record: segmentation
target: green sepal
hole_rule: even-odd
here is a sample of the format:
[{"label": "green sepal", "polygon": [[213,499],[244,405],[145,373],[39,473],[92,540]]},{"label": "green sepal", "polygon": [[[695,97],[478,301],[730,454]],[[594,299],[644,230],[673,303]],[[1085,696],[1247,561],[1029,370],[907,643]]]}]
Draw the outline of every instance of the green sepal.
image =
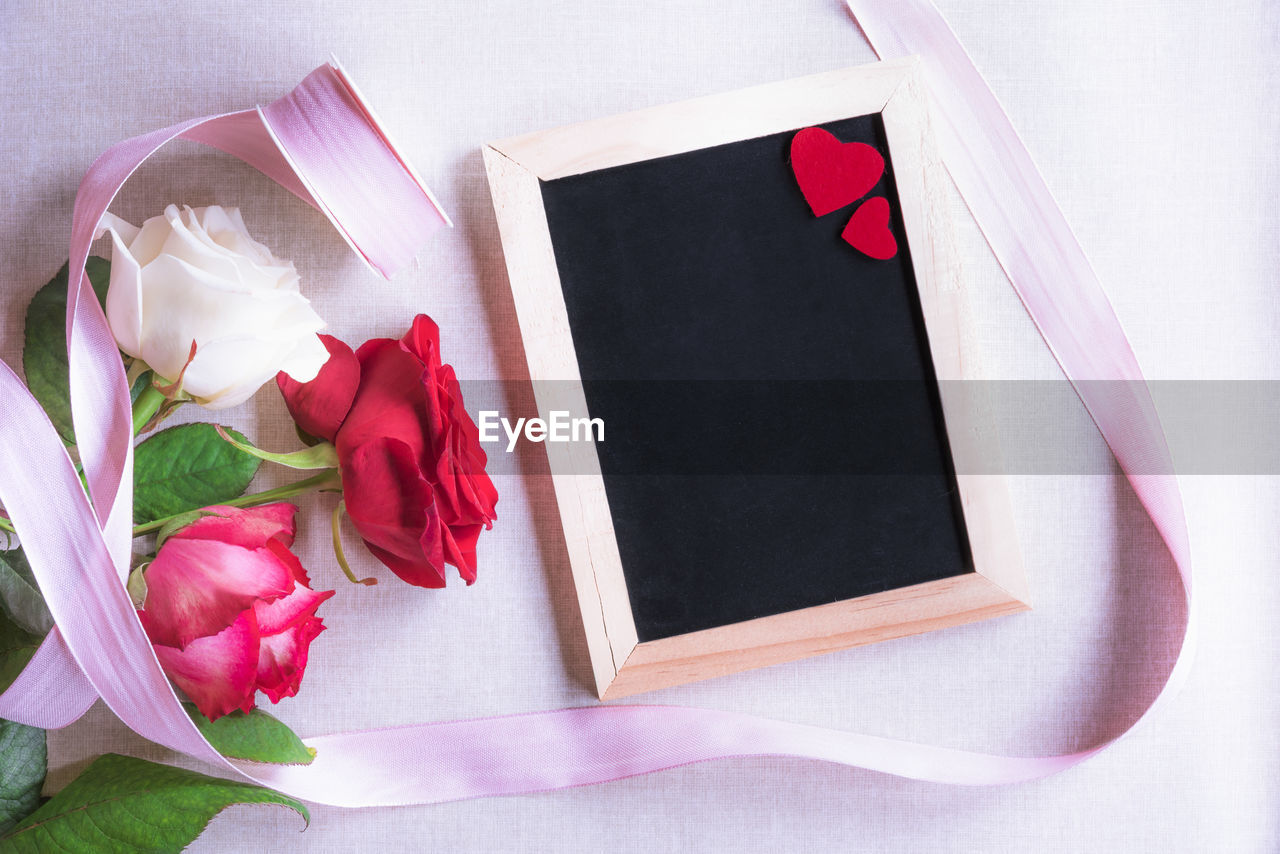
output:
[{"label": "green sepal", "polygon": [[239,441],[218,425],[218,433],[224,440],[243,452],[263,460],[299,470],[313,470],[339,467],[339,461],[335,447],[326,441],[298,451],[286,453],[274,453],[262,450],[245,441]]},{"label": "green sepal", "polygon": [[147,595],[147,587],[145,579],[145,571],[150,564],[149,560],[132,569],[126,580],[126,590],[132,602],[136,609],[144,609]]}]

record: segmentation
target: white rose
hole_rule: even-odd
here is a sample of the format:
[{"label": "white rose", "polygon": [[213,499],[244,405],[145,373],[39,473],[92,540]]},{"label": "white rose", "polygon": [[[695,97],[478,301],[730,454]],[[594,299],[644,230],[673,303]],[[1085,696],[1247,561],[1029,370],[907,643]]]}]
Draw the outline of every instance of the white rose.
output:
[{"label": "white rose", "polygon": [[[325,325],[299,291],[299,277],[292,263],[280,260],[248,234],[238,209],[177,207],[171,204],[161,216],[150,218],[138,228],[109,213],[104,216],[98,232],[110,231],[114,245],[106,310],[109,325],[121,350],[146,362],[159,376],[173,382],[182,373],[184,391],[211,410],[230,407],[245,401],[281,370],[299,382],[312,381],[329,354],[316,335]],[[197,351],[188,364],[193,341]]]}]

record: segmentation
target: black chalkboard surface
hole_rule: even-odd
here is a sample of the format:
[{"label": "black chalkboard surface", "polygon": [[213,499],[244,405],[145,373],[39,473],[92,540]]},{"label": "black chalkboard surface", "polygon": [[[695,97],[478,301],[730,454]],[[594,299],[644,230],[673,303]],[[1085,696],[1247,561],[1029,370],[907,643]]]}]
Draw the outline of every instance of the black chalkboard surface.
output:
[{"label": "black chalkboard surface", "polygon": [[881,117],[869,114],[821,125],[841,140],[869,143],[886,157],[885,175],[871,193],[889,198],[899,253],[887,262],[863,256],[840,238],[852,208],[816,219],[805,205],[787,155],[794,130],[541,182],[541,193],[590,414],[604,419],[607,440],[597,447],[639,641],[657,639],[953,576],[972,569],[931,358]]},{"label": "black chalkboard surface", "polygon": [[[1006,485],[991,471],[994,421],[980,394],[957,394],[980,362],[963,298],[963,276],[952,248],[947,180],[932,143],[928,100],[918,59],[905,58],[686,101],[492,142],[483,152],[539,416],[566,411],[604,421],[604,440],[545,445],[597,694],[607,699],[1024,610],[1027,597]],[[795,150],[806,189],[802,195],[788,158],[797,132],[809,128]]]}]

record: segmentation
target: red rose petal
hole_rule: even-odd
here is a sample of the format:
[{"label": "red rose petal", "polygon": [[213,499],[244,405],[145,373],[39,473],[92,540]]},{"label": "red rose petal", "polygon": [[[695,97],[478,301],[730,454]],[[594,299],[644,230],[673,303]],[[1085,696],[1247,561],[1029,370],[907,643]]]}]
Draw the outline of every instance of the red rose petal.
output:
[{"label": "red rose petal", "polygon": [[476,546],[482,525],[469,525],[445,526],[443,530],[443,543],[445,560],[457,568],[461,577],[470,585],[475,582],[477,576],[476,559]]},{"label": "red rose petal", "polygon": [[390,339],[374,339],[361,347],[358,353],[361,362],[362,380],[348,416],[338,434],[336,442],[340,459],[345,458],[354,449],[371,441],[387,437],[396,439],[410,448],[415,460],[425,459],[428,444],[426,403],[423,397],[423,363],[414,355],[401,348],[398,342]]},{"label": "red rose petal", "polygon": [[422,361],[432,376],[441,368],[440,348],[440,333],[438,325],[427,315],[419,314],[414,319],[409,330],[401,340],[402,346]]},{"label": "red rose petal", "polygon": [[305,433],[332,442],[348,412],[360,383],[360,364],[350,347],[335,337],[323,334],[318,336],[329,352],[329,357],[313,381],[301,384],[282,372],[277,375],[277,383],[290,413],[296,423]]},{"label": "red rose petal", "polygon": [[365,542],[366,547],[373,556],[402,580],[411,585],[433,589],[440,589],[446,587],[446,578],[444,572],[445,558],[441,539],[431,537],[428,533],[424,531],[424,539],[435,542],[434,549],[422,549],[423,555],[418,559],[408,558],[388,551],[367,540]]},{"label": "red rose petal", "polygon": [[440,543],[440,523],[431,486],[422,476],[416,459],[408,445],[392,437],[381,437],[361,445],[343,459],[342,478],[347,511],[357,530],[375,556],[411,585],[433,587],[443,586],[444,576],[443,552]]}]

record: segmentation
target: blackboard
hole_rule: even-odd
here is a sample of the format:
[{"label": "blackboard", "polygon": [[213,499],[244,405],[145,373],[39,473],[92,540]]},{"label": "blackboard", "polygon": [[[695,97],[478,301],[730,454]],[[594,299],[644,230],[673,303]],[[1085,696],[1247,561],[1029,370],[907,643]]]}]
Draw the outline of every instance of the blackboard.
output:
[{"label": "blackboard", "polygon": [[[604,422],[606,440],[546,448],[597,693],[605,699],[1027,609],[1026,592],[1006,486],[999,475],[974,476],[974,445],[994,435],[989,411],[944,390],[972,377],[978,361],[951,236],[945,174],[933,148],[928,107],[918,61],[908,58],[708,97],[489,143],[484,158],[539,414],[566,408]],[[880,151],[886,167],[867,197],[886,199],[897,253],[880,261],[844,242],[843,231],[857,205],[814,217],[797,186],[788,158],[792,139],[807,127]]]},{"label": "blackboard", "polygon": [[[542,196],[590,414],[605,421],[607,440],[597,447],[639,640],[657,639],[948,577],[972,570],[930,354],[902,219],[892,219],[900,250],[892,260],[874,260],[856,251],[839,236],[851,210],[815,218],[805,205],[787,155],[795,130],[542,182]],[[873,114],[821,125],[842,141],[871,144],[886,157],[885,175],[870,194],[886,196],[900,210],[881,117]]]}]

